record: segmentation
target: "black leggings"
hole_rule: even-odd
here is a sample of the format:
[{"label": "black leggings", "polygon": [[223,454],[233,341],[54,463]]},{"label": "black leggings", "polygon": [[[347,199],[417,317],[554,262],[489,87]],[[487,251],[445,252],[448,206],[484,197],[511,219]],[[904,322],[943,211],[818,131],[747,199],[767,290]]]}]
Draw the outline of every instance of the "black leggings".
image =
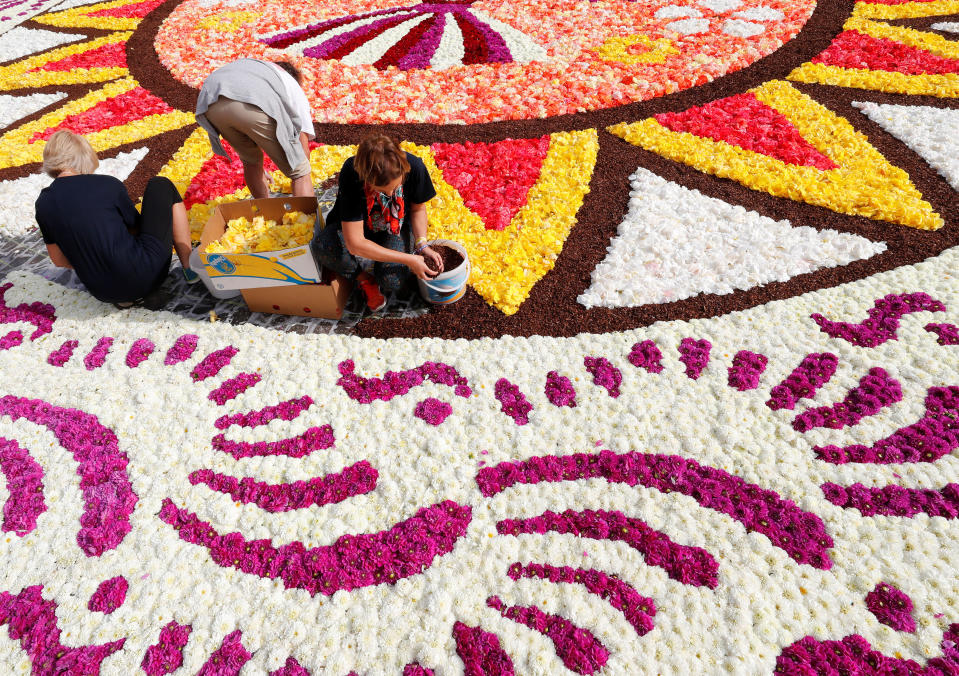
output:
[{"label": "black leggings", "polygon": [[173,248],[172,206],[183,201],[176,187],[168,178],[156,176],[150,179],[144,193],[141,212],[137,222],[137,235],[150,235],[161,242],[164,262],[160,267],[157,277],[152,282],[150,290],[153,291],[161,285],[167,276]]}]

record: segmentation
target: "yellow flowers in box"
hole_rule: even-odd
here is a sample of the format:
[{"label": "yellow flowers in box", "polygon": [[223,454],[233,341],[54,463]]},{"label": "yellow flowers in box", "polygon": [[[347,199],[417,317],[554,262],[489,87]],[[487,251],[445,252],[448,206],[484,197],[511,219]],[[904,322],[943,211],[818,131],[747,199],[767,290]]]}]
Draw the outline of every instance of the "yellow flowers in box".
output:
[{"label": "yellow flowers in box", "polygon": [[293,248],[307,244],[312,238],[316,215],[296,211],[284,213],[281,223],[257,215],[251,220],[245,217],[231,219],[223,236],[205,247],[204,253],[253,253]]}]

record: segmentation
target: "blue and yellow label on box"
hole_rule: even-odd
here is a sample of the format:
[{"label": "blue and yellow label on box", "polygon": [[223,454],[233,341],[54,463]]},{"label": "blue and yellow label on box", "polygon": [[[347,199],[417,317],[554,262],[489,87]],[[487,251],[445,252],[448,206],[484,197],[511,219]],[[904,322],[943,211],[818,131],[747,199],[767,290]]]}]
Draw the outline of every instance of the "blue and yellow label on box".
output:
[{"label": "blue and yellow label on box", "polygon": [[202,254],[208,274],[217,288],[229,289],[296,284],[311,284],[320,282],[319,270],[309,250],[309,244],[293,249],[260,253],[244,253],[240,254],[226,253]]}]

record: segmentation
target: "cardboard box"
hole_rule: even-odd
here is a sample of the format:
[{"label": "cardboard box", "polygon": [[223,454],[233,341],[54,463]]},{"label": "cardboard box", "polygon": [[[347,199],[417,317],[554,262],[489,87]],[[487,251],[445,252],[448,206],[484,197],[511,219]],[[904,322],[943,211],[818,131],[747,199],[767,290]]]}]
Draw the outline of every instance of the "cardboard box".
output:
[{"label": "cardboard box", "polygon": [[330,319],[340,319],[351,290],[351,283],[324,270],[324,279],[319,284],[302,284],[242,289],[242,294],[250,310],[257,312],[316,317]]},{"label": "cardboard box", "polygon": [[204,228],[199,249],[204,267],[216,289],[223,290],[317,284],[322,282],[320,268],[314,259],[308,243],[298,247],[268,252],[209,254],[204,252],[207,245],[221,237],[225,233],[229,220],[244,217],[251,220],[257,215],[280,223],[285,213],[296,211],[316,214],[314,229],[324,227],[323,219],[317,208],[316,197],[278,197],[225,203],[217,206]]}]

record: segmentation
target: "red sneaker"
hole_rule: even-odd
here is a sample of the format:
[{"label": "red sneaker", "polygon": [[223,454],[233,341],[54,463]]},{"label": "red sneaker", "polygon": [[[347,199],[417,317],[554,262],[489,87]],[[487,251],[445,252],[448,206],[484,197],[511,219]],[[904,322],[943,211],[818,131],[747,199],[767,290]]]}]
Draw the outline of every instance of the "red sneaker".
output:
[{"label": "red sneaker", "polygon": [[386,300],[380,291],[376,282],[373,278],[358,279],[359,285],[366,298],[366,302],[371,311],[377,311],[383,309],[386,305]]}]

